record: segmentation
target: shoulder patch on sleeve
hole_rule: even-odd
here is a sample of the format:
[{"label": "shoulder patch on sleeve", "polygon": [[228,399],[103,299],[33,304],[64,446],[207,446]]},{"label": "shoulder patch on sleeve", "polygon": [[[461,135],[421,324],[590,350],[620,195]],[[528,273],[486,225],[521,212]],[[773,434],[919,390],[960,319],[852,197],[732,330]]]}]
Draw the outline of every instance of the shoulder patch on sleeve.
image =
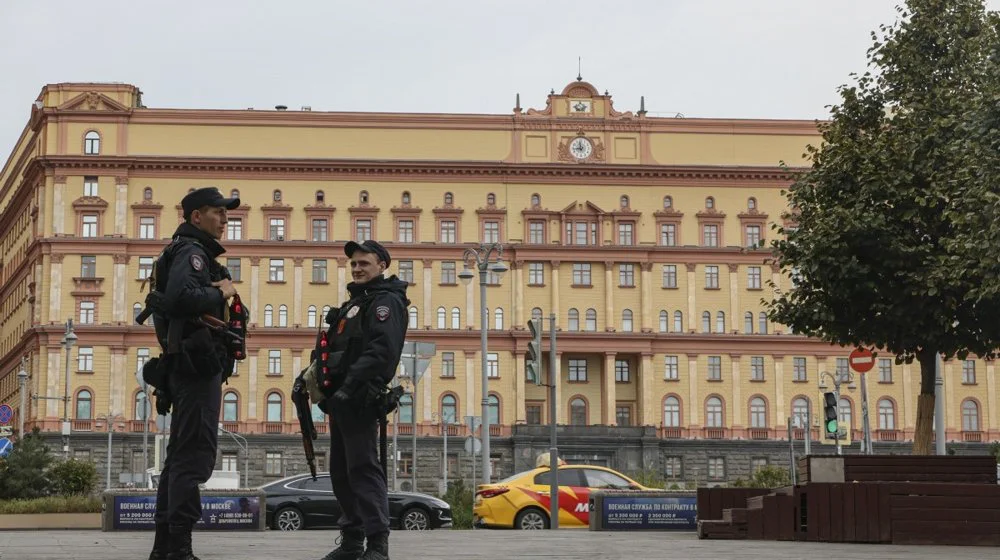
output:
[{"label": "shoulder patch on sleeve", "polygon": [[203,270],[205,265],[203,258],[195,253],[190,255],[190,263],[193,269],[199,272]]},{"label": "shoulder patch on sleeve", "polygon": [[380,321],[384,322],[389,318],[390,314],[390,310],[388,306],[383,305],[376,308],[376,318]]}]

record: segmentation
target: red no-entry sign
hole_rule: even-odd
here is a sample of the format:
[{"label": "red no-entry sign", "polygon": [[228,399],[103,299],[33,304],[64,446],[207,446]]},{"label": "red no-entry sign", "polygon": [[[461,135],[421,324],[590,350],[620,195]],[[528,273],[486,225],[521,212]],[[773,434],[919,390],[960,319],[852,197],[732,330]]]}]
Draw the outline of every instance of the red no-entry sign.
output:
[{"label": "red no-entry sign", "polygon": [[871,370],[874,366],[874,360],[873,353],[869,350],[862,348],[857,348],[850,353],[849,358],[850,367],[855,371],[862,374]]}]

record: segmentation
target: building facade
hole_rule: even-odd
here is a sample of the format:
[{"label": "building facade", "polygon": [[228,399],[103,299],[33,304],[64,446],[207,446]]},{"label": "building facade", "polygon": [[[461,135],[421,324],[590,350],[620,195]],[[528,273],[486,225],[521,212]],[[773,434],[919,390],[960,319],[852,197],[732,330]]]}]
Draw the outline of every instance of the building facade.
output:
[{"label": "building facade", "polygon": [[[74,431],[93,431],[109,415],[131,432],[142,432],[144,406],[134,372],[158,350],[151,327],[135,324],[153,261],[181,220],[180,199],[192,188],[211,184],[241,197],[242,207],[230,212],[223,257],[252,313],[248,354],[224,388],[223,421],[232,432],[267,435],[298,433],[288,395],[295,375],[304,368],[325,308],[343,301],[350,276],[342,248],[348,239],[384,241],[394,257],[390,271],[409,281],[409,339],[437,343],[437,356],[401,411],[400,434],[439,435],[442,419],[481,415],[479,287],[459,281],[465,249],[479,243],[500,243],[510,272],[487,280],[490,431],[494,437],[511,437],[512,426],[548,423],[547,389],[525,381],[526,320],[554,315],[558,330],[557,423],[576,426],[651,426],[661,439],[766,440],[783,438],[790,418],[821,409],[820,373],[847,369],[847,350],[801,336],[767,320],[761,300],[791,284],[769,261],[767,247],[786,207],[781,191],[792,179],[779,163],[801,168],[806,145],[821,141],[814,122],[665,118],[615,109],[611,97],[580,79],[548,95],[544,109],[521,109],[494,115],[313,112],[309,110],[176,110],[144,107],[141,91],[131,85],[79,83],[45,85],[31,109],[30,119],[0,176],[0,400],[19,408],[18,369],[27,358],[28,425],[58,432],[69,371],[68,413]],[[944,363],[948,439],[963,443],[1000,438],[995,364],[972,359]],[[878,441],[899,442],[913,438],[920,368],[881,358],[868,377],[870,421]],[[853,384],[841,398],[841,417],[856,432],[861,429],[860,390]],[[68,318],[78,338],[67,359],[62,340]],[[467,427],[451,426],[452,435],[465,435]],[[542,380],[550,380],[546,357]]]}]

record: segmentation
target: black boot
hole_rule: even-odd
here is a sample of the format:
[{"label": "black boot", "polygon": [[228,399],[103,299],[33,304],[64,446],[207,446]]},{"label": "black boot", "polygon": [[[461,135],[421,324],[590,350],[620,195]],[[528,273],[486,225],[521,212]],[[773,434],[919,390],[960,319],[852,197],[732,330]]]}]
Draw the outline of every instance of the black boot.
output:
[{"label": "black boot", "polygon": [[169,525],[164,523],[162,524],[156,524],[153,548],[149,556],[148,560],[167,560],[167,556],[169,551]]},{"label": "black boot", "polygon": [[186,526],[170,525],[170,532],[169,553],[166,560],[200,560],[192,553],[191,526]]},{"label": "black boot", "polygon": [[359,560],[389,560],[388,549],[388,544],[389,532],[384,532],[367,536],[367,549]]},{"label": "black boot", "polygon": [[339,539],[339,546],[325,556],[320,560],[358,560],[364,552],[364,540],[365,538],[363,530],[342,530]]}]

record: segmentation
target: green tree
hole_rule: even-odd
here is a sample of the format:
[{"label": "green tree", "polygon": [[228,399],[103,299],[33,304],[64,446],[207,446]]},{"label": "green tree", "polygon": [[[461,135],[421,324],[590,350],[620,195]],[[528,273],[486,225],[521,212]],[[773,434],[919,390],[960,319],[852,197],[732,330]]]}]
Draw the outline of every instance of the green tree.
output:
[{"label": "green tree", "polygon": [[15,446],[12,452],[4,459],[0,459],[0,499],[31,499],[47,496],[51,488],[49,478],[47,474],[53,458],[40,433],[39,428],[35,427],[32,432],[21,439]]},{"label": "green tree", "polygon": [[96,466],[91,461],[81,461],[70,459],[55,464],[50,468],[48,477],[51,482],[51,489],[54,494],[62,496],[85,495],[91,494],[95,489],[97,482]]},{"label": "green tree", "polygon": [[899,21],[873,32],[867,71],[839,90],[841,101],[831,109],[831,120],[819,124],[823,145],[807,149],[812,166],[797,177],[787,192],[789,211],[782,217],[795,223],[795,228],[778,228],[779,239],[773,242],[776,261],[792,279],[792,289],[778,292],[767,304],[770,318],[799,332],[839,345],[873,347],[894,355],[897,363],[919,361],[921,378],[913,453],[928,454],[931,448],[936,356],[992,355],[1000,342],[1000,322],[984,309],[1000,309],[994,301],[969,299],[969,291],[984,283],[977,259],[967,247],[969,233],[955,217],[962,212],[961,196],[976,184],[977,156],[983,153],[969,127],[979,98],[995,79],[988,75],[988,57],[997,40],[997,17],[979,0],[912,0],[898,9]]}]

